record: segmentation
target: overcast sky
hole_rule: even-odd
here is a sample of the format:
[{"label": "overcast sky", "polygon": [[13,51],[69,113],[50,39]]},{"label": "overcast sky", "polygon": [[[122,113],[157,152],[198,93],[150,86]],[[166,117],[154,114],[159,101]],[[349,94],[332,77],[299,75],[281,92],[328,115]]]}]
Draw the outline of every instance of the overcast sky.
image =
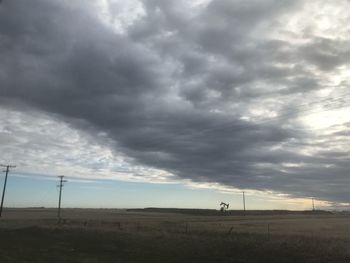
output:
[{"label": "overcast sky", "polygon": [[0,162],[17,164],[19,173],[49,175],[65,174],[70,177],[92,178],[125,181],[169,184],[180,183],[186,186],[221,191],[248,191],[287,196],[291,198],[314,198],[332,203],[347,203],[350,199],[350,164],[349,160],[350,140],[350,92],[349,87],[350,63],[350,2],[345,0],[333,1],[309,0],[211,0],[184,1],[146,0],[142,1],[102,0],[3,0],[0,7]]}]

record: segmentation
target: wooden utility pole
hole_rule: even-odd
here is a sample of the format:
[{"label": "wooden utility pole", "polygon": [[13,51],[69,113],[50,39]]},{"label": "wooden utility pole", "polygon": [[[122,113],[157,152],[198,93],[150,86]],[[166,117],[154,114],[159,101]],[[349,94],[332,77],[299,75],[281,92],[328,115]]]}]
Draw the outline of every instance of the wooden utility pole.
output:
[{"label": "wooden utility pole", "polygon": [[65,181],[66,183],[67,181],[63,179],[65,177],[62,175],[57,177],[61,178],[60,179],[58,187],[59,187],[59,199],[58,208],[58,212],[57,216],[59,221],[61,220],[61,203],[62,189],[64,185]]},{"label": "wooden utility pole", "polygon": [[245,193],[243,190],[243,202],[244,216],[246,214],[246,210],[245,199]]},{"label": "wooden utility pole", "polygon": [[11,165],[0,165],[1,167],[5,167],[7,169],[3,172],[5,172],[5,176],[3,190],[1,202],[0,211],[0,218],[2,215],[2,213],[4,200],[6,188],[8,175],[10,168],[14,168],[17,166]]}]

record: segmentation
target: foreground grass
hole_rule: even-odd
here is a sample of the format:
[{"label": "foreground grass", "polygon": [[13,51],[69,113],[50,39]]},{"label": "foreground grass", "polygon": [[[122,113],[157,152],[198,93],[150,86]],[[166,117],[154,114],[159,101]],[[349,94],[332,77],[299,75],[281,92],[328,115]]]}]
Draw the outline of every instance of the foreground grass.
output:
[{"label": "foreground grass", "polygon": [[129,263],[136,262],[248,262],[299,262],[338,262],[350,262],[349,245],[346,240],[305,237],[292,237],[272,236],[267,239],[266,235],[234,233],[230,234],[196,233],[180,233],[124,232],[112,232],[87,229],[29,227],[20,229],[0,229],[0,263],[10,262],[47,263],[64,262],[68,263],[85,262],[89,263],[98,262],[125,262]]}]

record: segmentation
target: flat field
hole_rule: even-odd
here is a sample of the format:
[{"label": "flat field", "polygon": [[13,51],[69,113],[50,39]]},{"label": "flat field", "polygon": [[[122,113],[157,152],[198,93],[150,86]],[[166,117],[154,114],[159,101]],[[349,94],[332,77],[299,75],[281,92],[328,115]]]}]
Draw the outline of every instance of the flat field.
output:
[{"label": "flat field", "polygon": [[244,215],[201,215],[181,213],[170,213],[166,210],[157,212],[116,210],[112,209],[63,209],[61,223],[57,222],[55,209],[5,209],[0,222],[0,262],[25,262],[32,263],[51,262],[206,262],[350,262],[350,216],[346,214],[314,213],[257,212]]}]

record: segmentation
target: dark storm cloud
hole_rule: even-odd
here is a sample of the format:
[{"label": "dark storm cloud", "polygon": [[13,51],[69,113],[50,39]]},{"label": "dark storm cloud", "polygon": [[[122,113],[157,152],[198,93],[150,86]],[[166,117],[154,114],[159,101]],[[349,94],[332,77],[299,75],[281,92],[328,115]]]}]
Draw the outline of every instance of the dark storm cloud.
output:
[{"label": "dark storm cloud", "polygon": [[[309,37],[311,43],[298,45],[282,40],[265,38],[269,28],[276,26],[278,17],[299,10],[300,1],[241,1],[215,0],[193,13],[187,11],[185,1],[143,1],[145,15],[139,18],[122,33],[116,33],[100,21],[94,14],[94,6],[81,1],[76,2],[35,0],[30,2],[17,0],[3,2],[0,8],[0,101],[3,106],[17,108],[27,106],[53,114],[66,121],[76,128],[105,132],[118,148],[134,160],[135,164],[143,164],[170,172],[181,178],[190,179],[196,182],[216,182],[240,188],[277,191],[303,197],[312,195],[334,201],[347,201],[350,197],[346,188],[349,183],[347,158],[343,151],[329,149],[330,138],[323,138],[323,146],[310,132],[293,128],[293,119],[300,109],[295,105],[306,93],[320,88],[320,77],[309,70],[311,64],[323,70],[330,70],[347,62],[348,50],[339,51],[338,44],[346,47],[345,43],[336,43],[323,39]],[[279,117],[267,122],[244,120],[250,111],[259,107],[276,113]],[[303,148],[324,146],[324,151],[313,155],[307,155],[299,151]],[[348,127],[342,131],[335,136],[348,136]],[[288,168],[288,163],[301,165]]]},{"label": "dark storm cloud", "polygon": [[316,66],[320,69],[324,71],[329,71],[333,70],[337,67],[342,65],[346,65],[350,60],[350,50],[348,45],[348,41],[346,41],[339,39],[333,39],[324,37],[312,36],[306,35],[305,37],[307,40],[310,36],[310,42],[302,46],[299,51],[300,52],[299,56],[304,60]]}]

